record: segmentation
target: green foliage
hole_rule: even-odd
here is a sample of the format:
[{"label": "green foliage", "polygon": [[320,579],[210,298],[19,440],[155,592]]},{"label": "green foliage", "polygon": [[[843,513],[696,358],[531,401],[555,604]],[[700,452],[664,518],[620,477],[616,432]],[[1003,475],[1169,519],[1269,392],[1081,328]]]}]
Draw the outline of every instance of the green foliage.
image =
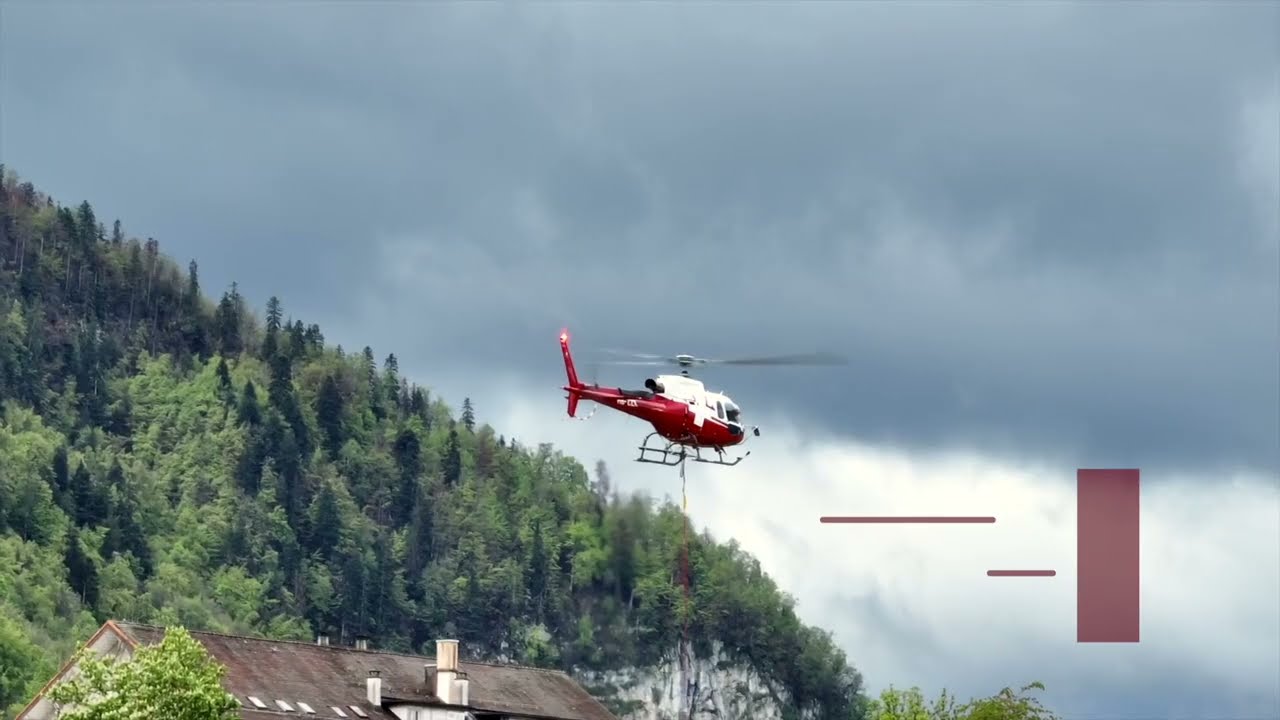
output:
[{"label": "green foliage", "polygon": [[31,658],[38,656],[38,649],[19,625],[5,614],[0,613],[0,709],[23,700],[28,688],[37,678],[38,665],[31,662]]},{"label": "green foliage", "polygon": [[[524,448],[479,421],[468,397],[456,415],[440,398],[404,379],[393,353],[379,366],[372,348],[350,355],[326,346],[319,327],[288,316],[280,298],[270,298],[260,325],[233,284],[216,305],[203,295],[196,262],[183,268],[160,254],[158,242],[129,238],[118,224],[107,234],[88,203],[64,207],[10,176],[0,183],[0,662],[0,707],[28,699],[94,627],[109,618],[294,639],[324,631],[340,643],[366,633],[379,648],[431,653],[436,637],[459,637],[469,655],[593,672],[647,666],[673,658],[685,616],[696,651],[705,657],[715,645],[735,661],[755,667],[790,710],[828,718],[858,717],[862,679],[824,632],[801,625],[790,602],[747,554],[706,537],[690,537],[692,602],[685,602],[679,576],[683,516],[675,506],[612,491],[603,462],[594,474],[547,445]],[[143,675],[110,675],[103,669],[100,682],[142,682]]]},{"label": "green foliage", "polygon": [[943,690],[936,700],[928,702],[919,688],[913,687],[908,690],[899,690],[891,687],[883,691],[878,698],[870,702],[868,720],[1057,720],[1057,716],[1044,708],[1037,699],[1028,695],[1029,690],[1044,690],[1043,683],[1033,682],[1015,693],[1011,688],[1005,688],[994,696],[972,700],[967,703],[959,704],[954,697]]},{"label": "green foliage", "polygon": [[79,674],[70,680],[54,685],[49,694],[50,700],[60,706],[59,720],[111,720],[116,718],[155,717],[176,720],[234,720],[239,717],[239,702],[221,687],[224,669],[209,657],[204,648],[181,627],[170,627],[160,643],[139,648],[129,661],[120,661],[90,652],[82,652],[78,659]]}]

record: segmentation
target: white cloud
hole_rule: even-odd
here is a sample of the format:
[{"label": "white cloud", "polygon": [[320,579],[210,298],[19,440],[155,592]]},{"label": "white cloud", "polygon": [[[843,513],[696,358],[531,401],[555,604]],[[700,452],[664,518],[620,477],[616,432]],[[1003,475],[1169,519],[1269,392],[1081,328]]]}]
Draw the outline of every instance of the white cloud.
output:
[{"label": "white cloud", "polygon": [[[1046,682],[1053,707],[1071,717],[1270,717],[1280,711],[1280,515],[1276,487],[1259,478],[1183,478],[1144,476],[1142,503],[1142,642],[1137,645],[1088,645],[1075,643],[1075,468],[1016,465],[972,455],[909,456],[814,432],[807,437],[782,418],[757,418],[763,437],[750,439],[753,454],[735,468],[689,465],[689,509],[695,523],[723,540],[735,537],[798,602],[803,620],[831,630],[874,692],[892,683],[976,695],[1033,680]],[[603,409],[586,423],[566,419],[562,391],[531,392],[528,384],[500,379],[482,395],[471,392],[481,418],[526,445],[549,441],[590,468],[604,458],[618,487],[679,499],[679,478],[674,470],[631,462],[646,428],[640,422]],[[835,514],[934,514],[995,515],[995,525],[823,526],[818,517]],[[1058,571],[1054,578],[988,578],[984,571],[994,568],[1049,568]],[[453,402],[451,382],[436,386]]]}]

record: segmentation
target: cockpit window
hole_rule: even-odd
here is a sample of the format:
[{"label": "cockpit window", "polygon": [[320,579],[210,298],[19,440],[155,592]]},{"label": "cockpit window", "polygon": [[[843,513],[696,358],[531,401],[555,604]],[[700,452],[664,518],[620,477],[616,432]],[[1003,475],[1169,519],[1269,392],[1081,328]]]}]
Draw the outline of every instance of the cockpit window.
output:
[{"label": "cockpit window", "polygon": [[717,415],[721,420],[725,419],[725,410],[721,402],[717,401],[716,406]]},{"label": "cockpit window", "polygon": [[739,423],[740,412],[739,408],[732,402],[727,402],[725,405],[725,413],[729,421],[735,423]]}]

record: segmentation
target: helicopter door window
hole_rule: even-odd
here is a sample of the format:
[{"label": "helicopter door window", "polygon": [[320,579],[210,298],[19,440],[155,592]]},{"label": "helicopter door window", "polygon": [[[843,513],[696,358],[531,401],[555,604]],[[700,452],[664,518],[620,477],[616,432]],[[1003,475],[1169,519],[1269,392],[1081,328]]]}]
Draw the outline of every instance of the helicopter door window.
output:
[{"label": "helicopter door window", "polygon": [[725,412],[723,406],[719,401],[716,404],[717,417],[722,420],[726,419],[725,418]]}]

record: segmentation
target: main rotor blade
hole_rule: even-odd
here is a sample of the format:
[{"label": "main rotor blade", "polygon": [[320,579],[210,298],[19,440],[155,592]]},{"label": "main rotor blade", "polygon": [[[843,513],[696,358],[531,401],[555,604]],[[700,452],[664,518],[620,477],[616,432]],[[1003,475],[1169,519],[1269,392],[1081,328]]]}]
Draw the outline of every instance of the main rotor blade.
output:
[{"label": "main rotor blade", "polygon": [[665,356],[648,353],[641,353],[630,351],[615,349],[605,348],[600,351],[616,355],[624,355],[639,359],[656,360],[668,360]]},{"label": "main rotor blade", "polygon": [[708,364],[778,366],[776,365],[843,365],[848,364],[847,358],[831,353],[819,353],[799,354],[745,358],[696,360],[695,362],[704,362]]},{"label": "main rotor blade", "polygon": [[653,366],[658,365],[691,366],[720,365],[753,366],[774,366],[801,365],[805,366],[840,365],[848,364],[847,358],[833,353],[824,352],[770,356],[762,356],[739,358],[711,359],[689,355],[667,356],[604,348],[603,352],[629,356],[637,359],[623,360],[598,360],[600,364]]}]

